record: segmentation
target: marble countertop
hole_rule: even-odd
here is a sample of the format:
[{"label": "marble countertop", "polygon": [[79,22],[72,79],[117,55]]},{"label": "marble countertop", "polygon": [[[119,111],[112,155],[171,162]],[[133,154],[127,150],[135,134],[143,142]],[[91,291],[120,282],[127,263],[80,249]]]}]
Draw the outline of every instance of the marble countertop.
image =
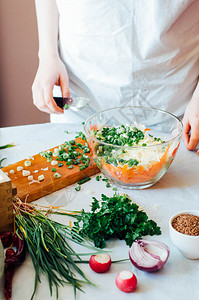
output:
[{"label": "marble countertop", "polygon": [[[118,189],[119,192],[127,193],[140,207],[141,205],[150,218],[156,221],[161,228],[162,232],[162,236],[157,236],[149,237],[149,239],[159,240],[167,244],[170,249],[170,256],[164,268],[158,272],[152,273],[147,273],[137,269],[128,261],[121,263],[113,264],[108,272],[104,274],[97,274],[92,271],[87,264],[82,264],[81,268],[92,282],[96,283],[97,287],[85,285],[83,287],[84,293],[77,291],[77,300],[124,300],[128,299],[141,300],[154,300],[159,299],[163,300],[172,299],[176,300],[199,299],[199,290],[198,286],[199,270],[199,260],[190,260],[183,257],[175,247],[170,240],[168,223],[170,218],[174,213],[185,210],[199,210],[199,158],[195,152],[188,152],[182,142],[175,159],[168,171],[158,183],[148,189],[142,190],[128,190]],[[0,129],[0,145],[13,142],[17,146],[0,151],[0,156],[8,158],[4,161],[4,165],[10,164],[16,162],[29,156],[58,145],[69,139],[74,138],[76,132],[83,129],[76,125],[72,126],[65,124],[55,124],[48,123],[41,124],[11,127]],[[112,188],[106,188],[104,182],[97,182],[94,175],[92,180],[84,184],[80,193],[74,190],[75,185],[63,189],[37,200],[36,203],[45,204],[64,205],[67,209],[78,210],[83,209],[88,210],[93,196],[100,199],[102,193],[110,196],[114,193]],[[29,300],[33,291],[34,283],[34,269],[30,257],[28,256],[21,267],[17,269],[13,279],[13,295],[12,300]],[[124,270],[130,270],[137,276],[138,282],[136,290],[133,293],[127,294],[120,292],[115,285],[115,279],[118,272]],[[126,245],[124,241],[115,240],[107,243],[108,249],[112,251],[111,256],[113,260],[118,259],[127,258],[129,249]],[[49,291],[47,278],[42,275],[41,282],[38,286],[34,299],[37,300],[56,300],[56,295],[54,290],[51,298]],[[59,289],[59,300],[70,300],[74,299],[72,287],[65,285]],[[0,299],[5,299],[3,293],[3,283],[1,280],[0,285]],[[59,222],[67,222],[63,217],[58,217]],[[70,134],[63,133],[66,129]]]}]

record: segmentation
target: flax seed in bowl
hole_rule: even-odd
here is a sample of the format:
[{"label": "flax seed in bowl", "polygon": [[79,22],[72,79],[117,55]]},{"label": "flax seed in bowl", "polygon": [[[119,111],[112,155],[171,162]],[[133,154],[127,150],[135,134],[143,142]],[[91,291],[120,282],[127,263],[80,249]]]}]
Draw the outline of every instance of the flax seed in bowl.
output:
[{"label": "flax seed in bowl", "polygon": [[170,236],[173,243],[181,253],[181,254],[187,258],[192,259],[199,259],[199,211],[185,211],[178,213],[171,217],[169,223]]}]

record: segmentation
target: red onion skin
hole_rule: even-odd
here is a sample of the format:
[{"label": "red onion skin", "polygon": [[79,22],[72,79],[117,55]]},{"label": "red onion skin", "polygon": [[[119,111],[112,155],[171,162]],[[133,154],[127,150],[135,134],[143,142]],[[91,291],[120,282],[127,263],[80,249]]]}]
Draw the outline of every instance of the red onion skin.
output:
[{"label": "red onion skin", "polygon": [[162,269],[163,266],[158,263],[158,264],[153,267],[148,267],[150,268],[144,267],[143,267],[134,262],[131,258],[130,254],[129,253],[129,257],[130,259],[132,264],[138,269],[142,271],[150,272],[154,272],[160,270],[158,269]]},{"label": "red onion skin", "polygon": [[[164,244],[165,248],[167,249],[168,253],[166,260],[164,262],[160,260],[152,267],[145,267],[141,265],[140,265],[133,260],[131,256],[131,248],[129,251],[129,257],[132,264],[137,268],[142,271],[149,272],[154,272],[159,270],[162,269],[168,259],[169,255],[170,252],[168,247]],[[137,240],[136,242],[135,240],[135,243],[142,244],[147,244],[148,242],[148,241],[145,242],[141,240]],[[158,257],[152,254],[150,255],[154,257],[155,258],[157,258]],[[149,240],[149,244],[153,243],[154,242],[150,241]],[[161,244],[163,244],[162,242]]]}]

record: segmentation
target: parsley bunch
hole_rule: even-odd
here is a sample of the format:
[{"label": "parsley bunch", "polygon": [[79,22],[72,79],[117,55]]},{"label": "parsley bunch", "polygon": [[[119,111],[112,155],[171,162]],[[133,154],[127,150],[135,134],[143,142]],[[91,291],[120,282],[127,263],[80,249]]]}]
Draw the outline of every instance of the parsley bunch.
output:
[{"label": "parsley bunch", "polygon": [[93,201],[91,205],[91,212],[85,212],[83,209],[80,214],[76,216],[77,220],[74,224],[74,229],[78,231],[79,234],[88,236],[94,243],[96,247],[102,248],[106,246],[106,241],[111,238],[115,238],[124,239],[127,245],[131,246],[133,242],[137,239],[139,239],[143,236],[150,235],[161,235],[161,230],[153,220],[149,220],[147,215],[144,211],[140,210],[138,205],[131,202],[127,195],[120,195],[116,192],[112,197],[108,197],[102,193],[102,200],[100,201],[93,197]]}]

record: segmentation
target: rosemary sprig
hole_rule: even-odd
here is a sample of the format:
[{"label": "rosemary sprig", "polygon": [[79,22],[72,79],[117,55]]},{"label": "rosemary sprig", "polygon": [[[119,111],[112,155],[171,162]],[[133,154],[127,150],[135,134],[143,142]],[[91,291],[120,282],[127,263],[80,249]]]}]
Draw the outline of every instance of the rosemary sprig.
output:
[{"label": "rosemary sprig", "polygon": [[[34,290],[31,299],[33,299],[36,291],[37,285],[40,280],[40,273],[47,275],[51,296],[53,287],[54,285],[56,289],[56,295],[58,299],[58,287],[66,283],[72,285],[74,289],[74,294],[76,298],[76,289],[82,291],[82,285],[85,283],[94,285],[85,275],[77,265],[81,260],[80,256],[86,253],[76,253],[70,245],[71,241],[88,248],[94,252],[95,254],[101,252],[95,248],[89,240],[81,236],[69,226],[61,224],[48,218],[45,214],[38,210],[32,204],[22,203],[18,198],[14,202],[16,233],[21,232],[24,238],[35,269],[35,279]],[[77,279],[76,274],[78,274],[82,279]],[[87,255],[94,254],[92,253],[87,253]]]}]

